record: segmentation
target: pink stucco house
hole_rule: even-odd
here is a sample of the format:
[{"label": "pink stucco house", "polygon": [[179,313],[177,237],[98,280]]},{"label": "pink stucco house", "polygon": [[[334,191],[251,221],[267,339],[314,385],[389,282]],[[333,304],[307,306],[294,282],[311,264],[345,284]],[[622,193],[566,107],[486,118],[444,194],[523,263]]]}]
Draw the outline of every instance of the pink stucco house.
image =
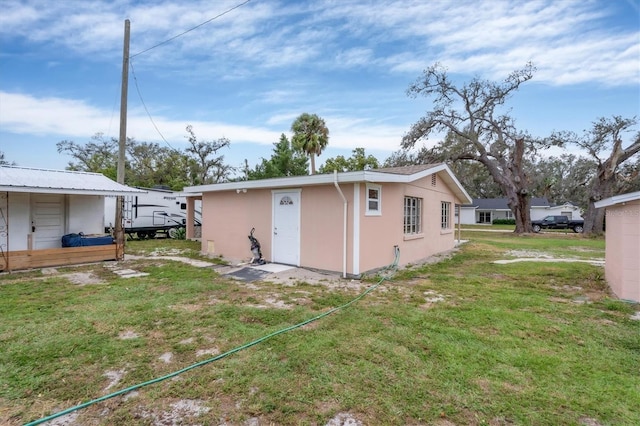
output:
[{"label": "pink stucco house", "polygon": [[471,199],[446,164],[434,164],[381,169],[353,172],[245,181],[188,187],[183,190],[190,200],[187,211],[195,198],[202,198],[202,251],[212,255],[219,255],[229,260],[248,260],[251,256],[248,235],[252,227],[261,244],[263,256],[267,261],[322,270],[342,272],[343,276],[356,276],[393,263],[396,245],[400,250],[400,266],[417,262],[430,256],[453,248],[455,244],[455,209],[457,205],[470,203]]},{"label": "pink stucco house", "polygon": [[596,202],[594,207],[601,208],[606,208],[605,261],[605,276],[609,285],[614,293],[620,298],[640,302],[640,191],[612,197]]}]

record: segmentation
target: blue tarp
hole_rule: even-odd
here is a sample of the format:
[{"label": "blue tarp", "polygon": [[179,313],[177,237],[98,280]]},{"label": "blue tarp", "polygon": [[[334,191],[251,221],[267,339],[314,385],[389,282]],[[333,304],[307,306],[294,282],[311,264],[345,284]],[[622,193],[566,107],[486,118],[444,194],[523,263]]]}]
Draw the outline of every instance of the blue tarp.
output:
[{"label": "blue tarp", "polygon": [[76,247],[85,246],[108,245],[113,244],[113,237],[109,236],[85,236],[82,234],[67,234],[62,237],[62,247]]}]

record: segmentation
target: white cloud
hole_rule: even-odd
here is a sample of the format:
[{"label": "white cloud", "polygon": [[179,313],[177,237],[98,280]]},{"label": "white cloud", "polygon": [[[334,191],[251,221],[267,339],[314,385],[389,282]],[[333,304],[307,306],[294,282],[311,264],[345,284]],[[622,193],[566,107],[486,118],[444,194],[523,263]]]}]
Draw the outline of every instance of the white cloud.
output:
[{"label": "white cloud", "polygon": [[270,125],[280,125],[284,124],[289,127],[293,122],[299,115],[299,113],[291,112],[286,112],[288,113],[277,114],[270,117],[266,122]]},{"label": "white cloud", "polygon": [[[617,110],[605,101],[640,85],[640,30],[611,21],[614,8],[638,11],[634,3],[581,0],[433,0],[323,0],[299,2],[279,0],[260,1],[256,0],[169,42],[134,57],[136,80],[158,128],[171,144],[179,149],[186,141],[185,125],[192,124],[198,137],[207,140],[228,137],[235,152],[246,150],[251,155],[270,147],[302,112],[317,113],[328,122],[331,149],[351,150],[356,147],[395,152],[403,135],[428,106],[428,102],[407,100],[404,91],[430,65],[438,61],[458,78],[476,76],[499,81],[531,60],[537,68],[531,93],[549,93],[549,104],[556,102],[555,93],[571,93],[573,86],[586,99],[583,112],[559,113],[538,122],[531,115],[529,127],[560,127]],[[132,19],[131,54],[140,53],[239,4],[243,0],[88,0],[84,1],[2,0],[0,36],[8,49],[1,49],[7,78],[0,79],[0,126],[6,143],[33,138],[51,141],[67,139],[86,142],[96,131],[117,137],[119,89],[113,80],[119,78],[124,18]],[[163,143],[137,99],[134,82],[130,77],[128,134],[138,140]],[[623,107],[633,115],[635,111],[627,96]],[[590,95],[598,91],[603,103]]]},{"label": "white cloud", "polygon": [[[367,66],[379,68],[381,72],[416,73],[437,60],[448,65],[452,72],[479,73],[491,78],[504,75],[504,71],[520,68],[529,59],[541,70],[537,79],[555,84],[568,84],[591,81],[614,85],[640,81],[640,73],[637,66],[640,47],[638,31],[623,33],[604,25],[615,4],[580,0],[512,1],[381,1],[365,2],[360,1],[291,3],[287,2],[251,2],[174,40],[135,59],[141,63],[162,64],[165,68],[185,69],[205,75],[215,69],[220,76],[243,78],[273,69],[320,66],[324,69]],[[115,1],[51,2],[47,0],[12,1],[6,0],[0,23],[0,34],[65,45],[79,54],[118,56],[121,51],[124,17],[132,20],[132,55],[204,22],[238,4],[233,0],[223,2],[166,0],[153,4],[125,0]]]},{"label": "white cloud", "polygon": [[366,118],[346,117],[342,115],[336,116],[329,115],[324,117],[328,128],[330,129],[330,139],[329,143],[331,147],[336,148],[352,149],[358,147],[369,149],[388,151],[394,151],[399,149],[402,135],[406,132],[407,128],[399,126],[392,126],[376,124],[374,120]]},{"label": "white cloud", "polygon": [[[0,92],[2,111],[0,115],[0,126],[4,131],[20,134],[51,134],[69,138],[72,137],[87,138],[98,132],[117,136],[119,116],[113,117],[110,112],[88,105],[85,101],[52,97],[39,98],[28,95],[4,92]],[[237,141],[271,144],[280,134],[271,130],[223,123],[194,121],[187,122],[172,120],[161,117],[154,117],[154,122],[164,137],[171,143],[180,143],[184,141],[186,124],[191,124],[196,132],[204,139],[215,139],[224,137]],[[128,136],[141,140],[156,141],[161,138],[144,111],[134,110],[128,114],[127,125]]]},{"label": "white cloud", "polygon": [[348,68],[356,66],[361,66],[366,65],[372,62],[374,56],[372,50],[367,48],[353,48],[338,53],[335,59],[338,65],[339,66],[343,66]]},{"label": "white cloud", "polygon": [[3,92],[0,95],[1,102],[0,127],[5,131],[9,131],[14,133],[47,134],[51,133],[61,135],[80,136],[91,135],[95,133],[97,129],[106,129],[109,124],[108,114],[79,100],[64,99],[52,97],[46,98],[37,98],[27,95]]},{"label": "white cloud", "polygon": [[[87,140],[98,131],[108,136],[117,136],[119,117],[113,117],[111,113],[92,106],[83,101],[51,97],[39,98],[28,95],[4,92],[0,92],[2,111],[0,115],[0,126],[4,131],[20,134],[41,134],[56,135],[62,138]],[[231,140],[232,144],[247,143],[270,145],[279,140],[283,126],[287,135],[291,123],[299,113],[286,113],[270,117],[266,125],[275,125],[278,130],[265,127],[247,126],[215,121],[180,121],[157,116],[153,120],[163,136],[173,147],[178,148],[187,141],[185,128],[187,124],[191,124],[197,137],[202,140],[212,140],[225,137]],[[392,150],[398,149],[401,136],[407,130],[403,127],[378,124],[368,118],[349,117],[341,114],[325,116],[325,120],[330,130],[330,143],[333,148],[352,149],[356,147],[365,147],[369,149]],[[127,121],[127,135],[141,141],[155,141],[163,144],[162,138],[155,129],[144,111],[130,109]]]}]

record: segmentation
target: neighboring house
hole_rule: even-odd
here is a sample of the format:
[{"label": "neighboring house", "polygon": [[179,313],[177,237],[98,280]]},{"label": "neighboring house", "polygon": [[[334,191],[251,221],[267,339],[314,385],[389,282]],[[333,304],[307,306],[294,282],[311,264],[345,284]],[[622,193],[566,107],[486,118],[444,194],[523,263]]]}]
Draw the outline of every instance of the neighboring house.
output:
[{"label": "neighboring house", "polygon": [[263,256],[267,261],[329,271],[340,271],[345,276],[355,276],[390,265],[394,260],[396,246],[400,249],[399,266],[417,262],[432,255],[451,249],[455,246],[454,224],[454,212],[456,205],[469,203],[471,199],[446,164],[435,164],[381,169],[353,172],[292,177],[207,185],[184,188],[184,192],[202,200],[202,251],[232,260],[250,259],[251,255],[248,234],[255,227],[255,237],[261,242]]},{"label": "neighboring house", "polygon": [[620,298],[640,302],[640,191],[616,196],[599,201],[595,203],[595,208],[606,208],[605,218],[606,222],[605,247],[605,277],[613,292]]},{"label": "neighboring house", "polygon": [[[508,200],[505,198],[488,198],[486,199],[473,199],[472,203],[461,206],[461,224],[491,224],[494,219],[515,219],[508,205]],[[566,215],[571,219],[578,220],[582,219],[579,208],[570,203],[566,203],[562,205],[553,205],[545,198],[532,197],[531,200],[530,212],[531,220],[539,220],[549,215]]]},{"label": "neighboring house", "polygon": [[145,192],[116,183],[101,174],[81,172],[38,169],[10,166],[0,166],[0,270],[12,270],[115,259],[117,247],[113,244],[104,246],[62,247],[61,237],[68,234],[104,235],[104,211],[105,195],[125,195]]},{"label": "neighboring house", "polygon": [[[550,204],[546,206],[544,205],[532,205],[530,209],[531,220],[541,220],[550,215],[562,215],[566,216],[571,220],[583,220],[581,213],[580,208],[570,203],[563,203],[565,204],[558,205]],[[542,200],[547,201],[544,198],[538,199],[533,198],[532,200]]]}]

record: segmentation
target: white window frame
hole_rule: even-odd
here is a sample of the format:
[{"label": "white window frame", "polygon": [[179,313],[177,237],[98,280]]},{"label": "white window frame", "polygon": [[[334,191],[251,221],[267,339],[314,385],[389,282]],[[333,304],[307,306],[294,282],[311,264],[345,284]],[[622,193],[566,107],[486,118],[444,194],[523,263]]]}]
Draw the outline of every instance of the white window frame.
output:
[{"label": "white window frame", "polygon": [[[366,210],[365,215],[368,216],[382,216],[381,203],[381,185],[370,184],[366,184],[366,188],[365,199]],[[377,191],[377,198],[369,198],[370,191]],[[371,202],[377,203],[377,208],[371,208]]]},{"label": "white window frame", "polygon": [[422,234],[422,211],[423,199],[418,197],[408,196],[404,196],[403,215],[403,232],[405,236],[410,235],[417,235]]},{"label": "white window frame", "polygon": [[441,229],[443,230],[447,230],[451,229],[451,202],[442,201],[441,204]]}]

